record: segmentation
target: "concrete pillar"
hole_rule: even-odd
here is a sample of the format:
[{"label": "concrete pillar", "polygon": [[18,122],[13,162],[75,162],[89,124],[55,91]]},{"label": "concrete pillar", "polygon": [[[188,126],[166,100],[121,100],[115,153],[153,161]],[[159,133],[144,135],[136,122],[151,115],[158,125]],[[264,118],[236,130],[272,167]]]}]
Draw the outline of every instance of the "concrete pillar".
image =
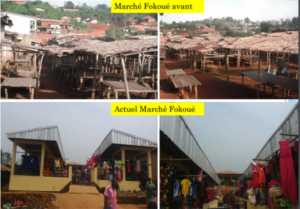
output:
[{"label": "concrete pillar", "polygon": [[11,172],[10,176],[14,175],[15,162],[16,156],[17,143],[14,142],[13,145],[12,161],[11,164]]},{"label": "concrete pillar", "polygon": [[41,154],[40,167],[40,175],[42,178],[43,174],[44,166],[45,150],[45,142],[43,142],[41,150]]},{"label": "concrete pillar", "polygon": [[122,167],[122,181],[126,181],[126,170],[125,167],[126,169],[125,165],[126,161],[125,160],[125,149],[126,148],[122,147],[121,152]]},{"label": "concrete pillar", "polygon": [[148,177],[152,179],[152,166],[151,155],[151,151],[149,151],[151,150],[147,151],[148,165]]}]

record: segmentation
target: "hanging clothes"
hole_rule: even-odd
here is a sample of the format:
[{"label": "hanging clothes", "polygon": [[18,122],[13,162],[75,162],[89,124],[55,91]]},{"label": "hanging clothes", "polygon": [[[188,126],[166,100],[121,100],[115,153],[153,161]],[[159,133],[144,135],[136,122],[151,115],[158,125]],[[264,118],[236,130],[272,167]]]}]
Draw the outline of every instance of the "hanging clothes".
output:
[{"label": "hanging clothes", "polygon": [[118,182],[121,182],[122,180],[122,170],[121,166],[118,166]]},{"label": "hanging clothes", "polygon": [[96,164],[96,156],[92,156],[92,160],[91,165],[93,169],[94,169],[94,168]]},{"label": "hanging clothes", "polygon": [[191,185],[190,181],[187,179],[185,179],[181,181],[182,191],[183,196],[184,194],[184,198],[186,198],[189,193],[189,189]]},{"label": "hanging clothes", "polygon": [[56,167],[55,165],[56,169],[60,169],[60,161],[58,160],[56,160]]},{"label": "hanging clothes", "polygon": [[38,170],[39,158],[39,156],[38,155],[34,155],[33,157],[33,161],[32,164],[31,169],[36,170]]},{"label": "hanging clothes", "polygon": [[112,181],[113,177],[113,167],[111,166],[109,166],[109,181]]},{"label": "hanging clothes", "polygon": [[291,149],[290,144],[290,140],[288,139],[285,141],[281,141],[279,142],[280,146],[280,169],[281,179],[283,194],[284,196],[289,197],[292,203],[298,203],[297,192],[297,187],[295,173],[294,164],[293,162]]},{"label": "hanging clothes", "polygon": [[198,181],[202,181],[203,170],[201,170],[200,172],[199,170],[198,177]]},{"label": "hanging clothes", "polygon": [[105,179],[108,180],[109,180],[109,168],[110,168],[108,164],[106,164],[105,169]]},{"label": "hanging clothes", "polygon": [[117,180],[118,180],[118,165],[115,164],[114,169],[113,173],[114,172],[113,178]]},{"label": "hanging clothes", "polygon": [[27,170],[27,162],[28,158],[27,160],[27,155],[22,155],[21,158],[22,156],[22,161],[21,170]]},{"label": "hanging clothes", "polygon": [[259,163],[257,163],[258,169],[258,178],[259,184],[265,184],[266,182],[265,173],[263,167],[264,169],[264,163],[257,162]]},{"label": "hanging clothes", "polygon": [[179,180],[177,179],[176,178],[174,185],[174,190],[173,197],[175,197],[179,196],[179,193],[181,189],[181,185]]},{"label": "hanging clothes", "polygon": [[253,182],[252,186],[254,187],[258,187],[259,185],[258,174],[258,170],[257,165],[254,161],[253,163],[252,161],[251,166],[253,173]]}]

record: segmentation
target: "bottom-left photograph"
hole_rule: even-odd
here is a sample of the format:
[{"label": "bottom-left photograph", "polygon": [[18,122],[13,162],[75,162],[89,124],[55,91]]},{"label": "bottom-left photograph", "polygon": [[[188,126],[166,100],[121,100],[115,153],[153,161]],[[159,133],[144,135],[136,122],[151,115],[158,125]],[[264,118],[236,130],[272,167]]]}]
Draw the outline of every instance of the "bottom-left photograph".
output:
[{"label": "bottom-left photograph", "polygon": [[110,103],[64,103],[60,102],[46,103],[22,103],[6,102],[1,104],[1,206],[9,208],[74,208],[129,209],[157,208],[158,178],[157,162],[158,116],[110,116]]}]

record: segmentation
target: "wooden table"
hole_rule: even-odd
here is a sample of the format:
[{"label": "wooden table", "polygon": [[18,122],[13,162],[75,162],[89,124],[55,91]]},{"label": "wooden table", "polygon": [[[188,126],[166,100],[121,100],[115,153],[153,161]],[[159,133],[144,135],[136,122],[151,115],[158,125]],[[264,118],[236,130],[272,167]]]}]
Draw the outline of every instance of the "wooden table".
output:
[{"label": "wooden table", "polygon": [[7,78],[3,81],[2,86],[3,87],[4,87],[6,99],[8,99],[8,88],[13,88],[11,87],[18,88],[22,87],[26,88],[29,88],[29,97],[32,99],[34,99],[34,90],[36,87],[36,79],[32,78],[22,78],[14,77],[12,78]]},{"label": "wooden table", "polygon": [[[114,91],[115,95],[115,99],[118,99],[118,93],[121,92],[125,92],[125,87],[124,82],[114,81],[103,81],[102,80],[101,85],[108,87],[107,99],[110,99],[110,95],[111,91]],[[156,93],[157,95],[157,90],[150,89],[136,83],[130,82],[128,82],[128,86],[129,92],[142,93],[153,93],[154,95],[154,99],[156,99],[157,98]],[[102,95],[102,93],[99,94]],[[103,92],[102,88],[101,89]]]},{"label": "wooden table", "polygon": [[175,69],[173,70],[168,70],[167,69],[166,74],[168,77],[176,75],[185,74],[185,72],[181,69]]},{"label": "wooden table", "polygon": [[[283,94],[285,94],[285,90],[288,89],[288,97],[289,95],[289,91],[291,90],[299,92],[298,91],[298,80],[292,78],[286,77],[282,77],[271,74],[268,73],[264,71],[260,71],[260,83],[263,84],[264,88],[264,96],[265,94],[265,86],[268,85],[272,87],[272,96],[274,96],[274,86],[277,85],[283,87]],[[254,71],[242,72],[242,85],[244,85],[244,76],[246,76],[257,81],[258,81],[258,70]]]},{"label": "wooden table", "polygon": [[170,77],[170,78],[173,83],[174,87],[179,89],[180,93],[181,92],[183,96],[184,94],[184,89],[185,87],[189,87],[190,89],[190,93],[194,93],[192,91],[193,87],[194,89],[195,100],[196,99],[198,98],[197,87],[198,85],[202,85],[201,84],[194,76],[190,75],[180,74],[182,75],[175,75]]}]

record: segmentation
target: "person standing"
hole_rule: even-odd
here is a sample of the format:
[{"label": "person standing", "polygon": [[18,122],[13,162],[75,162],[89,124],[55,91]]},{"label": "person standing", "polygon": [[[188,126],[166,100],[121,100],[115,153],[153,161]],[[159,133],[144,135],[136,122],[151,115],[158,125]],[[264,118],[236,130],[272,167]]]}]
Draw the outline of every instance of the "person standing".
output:
[{"label": "person standing", "polygon": [[82,167],[81,176],[81,183],[84,184],[85,182],[85,172],[83,168]]},{"label": "person standing", "polygon": [[104,209],[118,209],[117,204],[117,195],[116,191],[118,188],[118,184],[116,179],[112,179],[111,184],[105,188],[104,195],[105,200],[104,205]]},{"label": "person standing", "polygon": [[148,179],[147,183],[145,187],[146,191],[146,201],[149,202],[152,197],[154,197],[153,191],[155,190],[155,186],[154,183],[151,182],[151,178],[148,178]]}]

